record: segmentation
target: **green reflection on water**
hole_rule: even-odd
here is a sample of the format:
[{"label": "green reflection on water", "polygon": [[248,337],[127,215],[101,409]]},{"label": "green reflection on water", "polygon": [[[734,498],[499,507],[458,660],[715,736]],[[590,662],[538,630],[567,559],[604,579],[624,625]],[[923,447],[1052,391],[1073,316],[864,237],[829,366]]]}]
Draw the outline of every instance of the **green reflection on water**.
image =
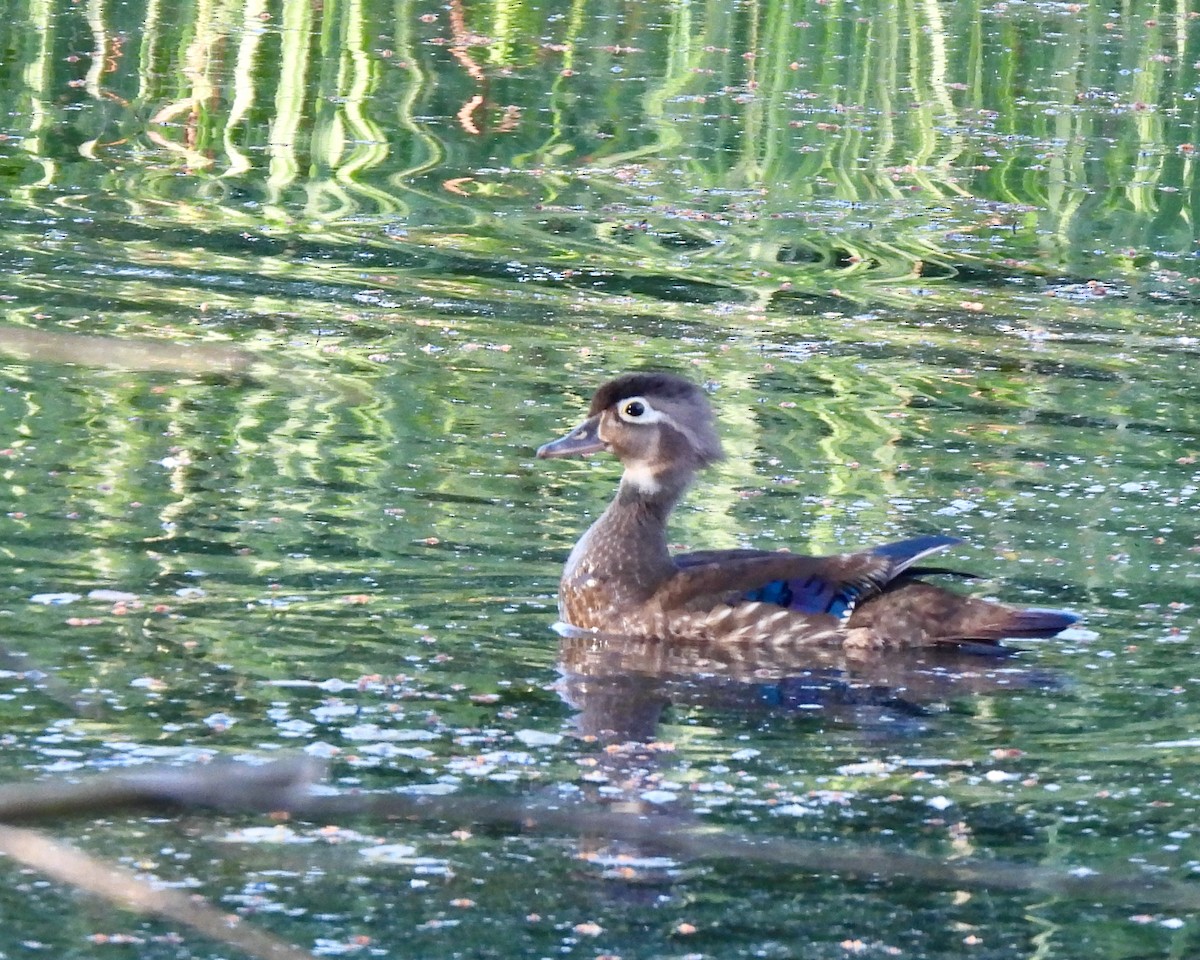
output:
[{"label": "green reflection on water", "polygon": [[[223,753],[303,749],[333,758],[336,785],[593,798],[654,808],[642,795],[676,794],[687,815],[772,835],[873,842],[941,857],[972,856],[1193,878],[1196,698],[1191,642],[1198,538],[1192,127],[1197,56],[1189,15],[1136,7],[729,4],[16,4],[1,17],[0,266],[0,487],[4,492],[4,642],[103,709],[87,718],[16,669],[0,675],[8,779]],[[569,844],[382,823],[303,847],[227,840],[224,819],[72,826],[79,844],[181,882],[305,945],[360,943],[399,955],[831,955],[860,949],[931,956],[1028,953],[1122,957],[1187,952],[1193,921],[1149,908],[795,876],[726,863],[684,864],[669,883],[606,880]],[[952,563],[995,579],[975,588],[1010,600],[1080,609],[1091,632],[1035,646],[993,676],[854,676],[823,667],[803,677],[655,676],[647,650],[628,650],[615,676],[550,633],[559,564],[613,489],[612,463],[537,464],[532,450],[576,420],[596,384],[616,371],[657,363],[712,381],[729,457],[684,504],[672,537],[693,547],[757,543],[832,551],[937,529],[967,538]],[[94,955],[91,932],[133,930],[140,955],[180,955],[161,927],[107,909],[64,925],[61,899],[10,884],[4,952],[38,939],[57,955]],[[375,863],[362,853],[382,840],[452,864],[449,875]],[[649,755],[575,737],[594,718],[661,742]],[[186,955],[220,956],[220,947],[187,940]],[[528,731],[565,739],[531,748]]]}]

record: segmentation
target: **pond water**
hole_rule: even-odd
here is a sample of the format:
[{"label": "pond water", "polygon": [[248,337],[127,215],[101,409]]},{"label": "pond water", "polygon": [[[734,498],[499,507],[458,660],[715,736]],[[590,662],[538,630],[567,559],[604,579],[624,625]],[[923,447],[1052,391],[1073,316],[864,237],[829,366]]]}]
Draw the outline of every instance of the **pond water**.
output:
[{"label": "pond water", "polygon": [[[1140,5],[721,3],[183,3],[0,0],[0,298],[0,421],[3,779],[16,782],[231,757],[261,760],[301,752],[329,760],[331,788],[591,806],[758,837],[765,849],[797,840],[926,856],[931,864],[992,861],[1112,878],[1121,895],[1074,896],[1029,886],[873,876],[664,851],[599,835],[549,837],[454,821],[277,822],[258,816],[107,817],[41,825],[73,845],[185,890],[319,955],[454,957],[1184,957],[1197,950],[1200,679],[1193,648],[1200,575],[1200,426],[1194,154],[1200,30],[1193,16]],[[668,662],[652,644],[594,645],[554,633],[556,577],[573,542],[611,496],[618,470],[610,460],[537,462],[533,450],[577,422],[593,389],[615,372],[663,366],[711,383],[728,457],[695,488],[673,521],[679,545],[836,551],[936,531],[965,538],[949,559],[983,596],[1079,611],[1084,620],[1058,640],[1021,643],[1017,657],[939,662]],[[176,925],[92,901],[6,861],[0,955],[222,957],[231,950]],[[1170,899],[1137,885],[1165,879],[1197,893]]]}]

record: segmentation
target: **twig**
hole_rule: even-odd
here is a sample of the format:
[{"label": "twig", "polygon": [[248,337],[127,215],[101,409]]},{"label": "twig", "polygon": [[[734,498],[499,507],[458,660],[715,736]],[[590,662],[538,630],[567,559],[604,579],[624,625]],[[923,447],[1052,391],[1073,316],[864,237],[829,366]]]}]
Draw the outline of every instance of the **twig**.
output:
[{"label": "twig", "polygon": [[75,848],[31,830],[0,825],[0,851],[15,860],[57,881],[68,884],[116,905],[143,913],[154,914],[187,926],[209,938],[234,947],[259,960],[312,960],[312,954],[250,925],[234,915],[222,913],[200,899],[169,888],[157,888],[123,867],[102,862]]}]

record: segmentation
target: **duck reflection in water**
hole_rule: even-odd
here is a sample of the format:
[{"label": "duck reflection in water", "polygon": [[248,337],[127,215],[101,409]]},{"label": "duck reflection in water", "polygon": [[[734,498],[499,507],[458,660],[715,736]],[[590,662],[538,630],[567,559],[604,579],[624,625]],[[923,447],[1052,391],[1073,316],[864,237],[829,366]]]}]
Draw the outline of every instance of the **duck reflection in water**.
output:
[{"label": "duck reflection in water", "polygon": [[819,710],[862,722],[881,716],[901,718],[952,695],[1004,689],[1045,680],[1008,664],[1004,638],[1052,638],[1078,619],[1070,612],[1037,608],[1019,608],[977,599],[928,581],[931,575],[948,573],[920,563],[961,541],[952,536],[926,535],[853,553],[814,557],[779,551],[740,549],[671,554],[667,537],[667,518],[698,472],[724,456],[706,391],[685,378],[663,372],[627,373],[602,385],[593,396],[586,420],[565,436],[539,448],[538,457],[551,458],[610,451],[624,467],[615,498],[575,545],[566,563],[559,587],[564,695],[579,709],[583,732],[638,739],[650,737],[664,702],[687,700],[740,709]]},{"label": "duck reflection in water", "polygon": [[706,643],[673,642],[584,631],[560,623],[559,694],[577,712],[574,723],[578,734],[611,743],[655,741],[664,710],[673,705],[748,718],[771,714],[855,728],[868,737],[887,739],[921,733],[949,702],[967,696],[1059,687],[1061,680],[1048,671],[1019,664],[1009,648],[993,647],[988,657],[975,650],[905,649],[863,657],[828,647],[782,651],[770,645],[745,644],[734,649]]}]

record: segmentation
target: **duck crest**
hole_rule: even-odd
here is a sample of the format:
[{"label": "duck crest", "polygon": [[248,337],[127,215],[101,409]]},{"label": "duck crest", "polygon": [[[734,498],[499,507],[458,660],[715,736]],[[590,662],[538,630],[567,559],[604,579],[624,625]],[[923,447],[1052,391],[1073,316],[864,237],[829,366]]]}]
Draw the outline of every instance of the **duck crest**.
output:
[{"label": "duck crest", "polygon": [[1066,611],[1014,608],[965,596],[919,579],[918,561],[961,542],[956,537],[932,535],[882,545],[861,552],[818,557],[763,550],[703,551],[671,555],[667,540],[667,517],[698,471],[724,457],[707,394],[690,380],[665,372],[626,373],[602,385],[593,396],[586,420],[568,434],[539,448],[538,457],[549,458],[609,451],[621,461],[624,469],[617,495],[571,550],[560,584],[559,613],[565,623],[579,629],[662,639],[723,643],[769,642],[786,646],[835,645],[860,650],[953,645],[995,645],[1004,638],[1052,637],[1078,619]]}]

